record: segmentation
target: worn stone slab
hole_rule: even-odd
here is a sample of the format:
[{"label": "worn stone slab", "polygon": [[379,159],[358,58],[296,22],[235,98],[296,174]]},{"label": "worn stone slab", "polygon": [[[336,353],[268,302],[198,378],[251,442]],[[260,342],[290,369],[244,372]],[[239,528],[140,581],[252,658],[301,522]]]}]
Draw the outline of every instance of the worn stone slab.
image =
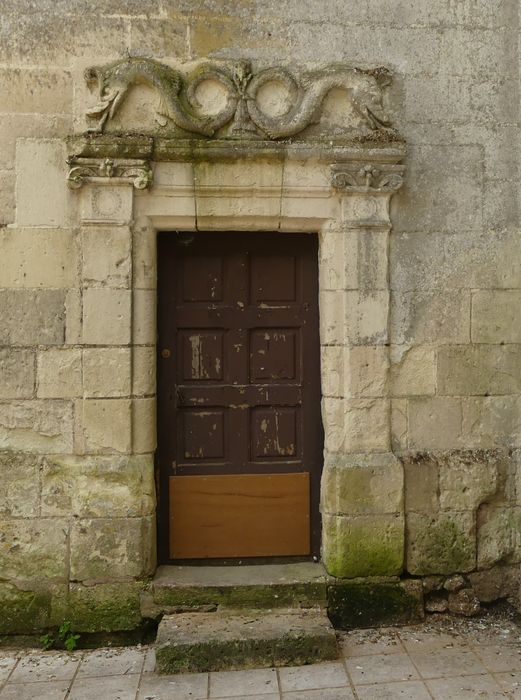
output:
[{"label": "worn stone slab", "polygon": [[253,667],[267,667],[309,663],[339,657],[335,633],[324,611],[308,610],[304,611],[286,611],[265,613],[244,611],[240,614],[224,613],[188,613],[165,616],[159,625],[156,643],[156,670],[160,673],[171,673],[203,671],[229,670]]},{"label": "worn stone slab", "polygon": [[309,562],[300,563],[239,566],[228,567],[224,566],[160,566],[152,584],[154,602],[164,609],[179,607],[195,607],[205,605],[216,605],[228,607],[270,608],[289,606],[295,607],[326,606],[326,587],[328,576],[322,564]]}]

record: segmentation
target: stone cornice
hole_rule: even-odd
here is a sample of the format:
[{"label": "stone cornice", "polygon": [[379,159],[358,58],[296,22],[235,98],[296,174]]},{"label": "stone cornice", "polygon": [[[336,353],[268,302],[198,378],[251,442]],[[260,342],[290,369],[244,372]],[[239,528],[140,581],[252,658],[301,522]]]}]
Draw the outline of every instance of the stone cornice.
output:
[{"label": "stone cornice", "polygon": [[301,160],[313,159],[321,162],[341,164],[353,162],[359,168],[362,163],[388,164],[397,164],[406,156],[405,142],[397,141],[383,144],[379,143],[350,141],[278,141],[246,140],[236,141],[221,139],[202,140],[153,137],[141,135],[91,134],[69,136],[67,145],[69,154],[74,158],[101,159],[136,159],[159,162],[165,161],[186,162],[194,162],[231,161],[245,159],[259,159],[280,160],[284,159]]}]

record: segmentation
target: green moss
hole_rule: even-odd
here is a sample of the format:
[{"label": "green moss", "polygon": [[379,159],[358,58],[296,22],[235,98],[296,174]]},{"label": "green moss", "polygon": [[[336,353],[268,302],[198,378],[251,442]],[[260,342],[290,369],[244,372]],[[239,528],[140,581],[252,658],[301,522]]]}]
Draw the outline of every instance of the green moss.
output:
[{"label": "green moss", "polygon": [[114,584],[101,584],[96,586],[88,587],[77,584],[71,587],[69,602],[69,617],[75,631],[86,632],[108,632],[132,630],[142,623],[139,595],[144,585],[138,581]]},{"label": "green moss", "polygon": [[0,634],[18,634],[39,632],[49,624],[51,605],[51,595],[48,591],[42,592],[21,590],[14,586],[3,582],[0,586]]},{"label": "green moss", "polygon": [[353,519],[332,516],[328,519],[324,519],[324,535],[323,560],[329,574],[339,578],[354,578],[372,576],[390,576],[400,574],[403,568],[404,546],[404,537],[402,520],[393,516],[378,516]]},{"label": "green moss", "polygon": [[346,629],[375,626],[387,624],[401,624],[421,620],[423,616],[423,607],[420,599],[407,592],[400,583],[384,582],[357,581],[347,582],[343,581],[328,586],[328,615],[334,627],[338,629]]},{"label": "green moss", "polygon": [[172,673],[229,670],[252,667],[250,668],[308,664],[323,660],[337,659],[338,655],[336,641],[332,635],[326,636],[294,637],[284,636],[279,639],[263,640],[247,640],[174,646],[166,645],[156,650],[157,671],[165,674]]},{"label": "green moss", "polygon": [[154,588],[153,602],[160,606],[177,607],[195,607],[213,604],[232,608],[247,607],[258,609],[280,607],[299,607],[326,603],[326,583],[295,583],[291,585],[248,586],[204,587],[160,587]]}]

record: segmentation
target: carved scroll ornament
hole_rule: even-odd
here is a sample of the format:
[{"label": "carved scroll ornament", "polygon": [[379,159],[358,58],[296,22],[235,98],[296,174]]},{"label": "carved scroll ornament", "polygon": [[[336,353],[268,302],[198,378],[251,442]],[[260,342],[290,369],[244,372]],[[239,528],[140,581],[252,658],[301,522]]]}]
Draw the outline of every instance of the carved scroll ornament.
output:
[{"label": "carved scroll ornament", "polygon": [[[229,124],[225,138],[259,138],[280,139],[292,137],[319,120],[323,100],[332,89],[339,88],[346,91],[350,107],[346,112],[346,127],[368,133],[395,133],[383,106],[383,90],[391,81],[390,74],[384,67],[370,71],[336,65],[297,77],[283,67],[273,67],[254,72],[249,61],[204,63],[187,76],[179,70],[146,58],[129,57],[104,66],[89,68],[84,75],[88,83],[97,85],[99,100],[97,105],[87,111],[87,117],[98,121],[91,131],[102,132],[108,121],[113,118],[133,86],[143,83],[157,90],[159,97],[157,111],[159,124],[165,125],[170,122],[189,134],[211,137]],[[269,116],[260,106],[258,96],[260,89],[270,83],[277,83],[286,88],[291,105],[285,113],[277,116]],[[204,81],[214,81],[224,88],[226,95],[225,105],[217,114],[206,115],[197,99],[197,89]]]},{"label": "carved scroll ornament", "polygon": [[68,186],[72,189],[78,189],[85,183],[101,178],[122,180],[130,183],[137,189],[146,189],[153,181],[152,171],[148,162],[143,160],[125,160],[77,158],[73,156],[68,159],[69,170],[67,177]]},{"label": "carved scroll ornament", "polygon": [[395,192],[403,185],[403,178],[404,166],[397,164],[371,164],[361,165],[357,163],[348,163],[331,166],[332,174],[332,184],[334,188],[342,191],[356,193],[377,192],[391,193]]}]

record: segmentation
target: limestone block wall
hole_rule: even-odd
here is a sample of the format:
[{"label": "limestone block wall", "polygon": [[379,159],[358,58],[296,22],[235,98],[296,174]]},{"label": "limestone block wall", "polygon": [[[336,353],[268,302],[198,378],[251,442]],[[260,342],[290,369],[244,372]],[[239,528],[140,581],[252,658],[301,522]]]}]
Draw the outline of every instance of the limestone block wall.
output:
[{"label": "limestone block wall", "polygon": [[[208,0],[94,1],[5,0],[0,11],[0,473],[0,595],[3,632],[21,632],[69,618],[81,629],[129,629],[139,622],[139,589],[155,568],[154,433],[154,326],[149,317],[154,294],[147,268],[133,264],[131,185],[105,189],[89,200],[69,191],[65,183],[66,135],[83,130],[86,99],[94,102],[83,81],[84,68],[134,54],[164,61],[247,57],[259,65],[319,65],[341,62],[370,67],[384,65],[394,72],[388,106],[408,145],[406,183],[392,199],[392,232],[383,252],[360,260],[355,283],[344,269],[343,286],[321,300],[321,314],[338,318],[337,294],[347,310],[340,318],[353,340],[347,353],[332,340],[323,365],[340,369],[341,381],[331,391],[324,376],[323,387],[343,410],[341,442],[345,460],[335,461],[341,479],[326,484],[359,525],[365,522],[373,533],[389,532],[387,555],[362,568],[352,543],[368,537],[364,528],[333,535],[345,553],[335,573],[343,577],[385,575],[432,576],[466,572],[482,600],[516,594],[520,554],[521,494],[519,460],[521,445],[521,240],[519,228],[519,12],[517,0],[311,1],[230,0],[224,4]],[[342,231],[344,247],[352,242],[353,257],[359,235],[372,235],[378,252],[378,234]],[[362,306],[351,302],[364,285],[373,290]],[[359,338],[352,330],[359,323],[364,330]],[[374,456],[352,458],[365,450]]]}]

